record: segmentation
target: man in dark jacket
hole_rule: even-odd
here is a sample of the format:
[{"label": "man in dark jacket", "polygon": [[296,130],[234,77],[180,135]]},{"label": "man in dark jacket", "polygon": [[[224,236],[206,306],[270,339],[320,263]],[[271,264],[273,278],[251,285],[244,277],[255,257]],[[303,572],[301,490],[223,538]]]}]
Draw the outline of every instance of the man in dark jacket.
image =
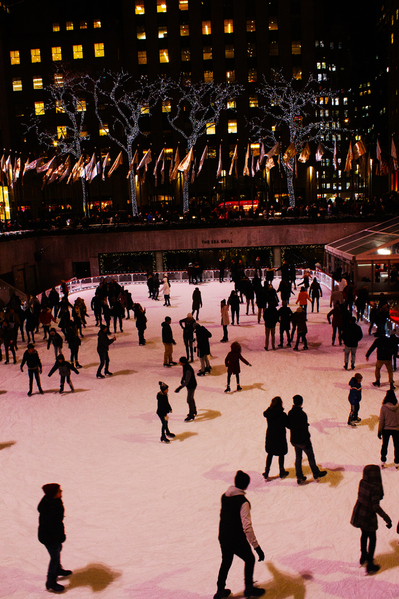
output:
[{"label": "man in dark jacket", "polygon": [[351,353],[351,367],[353,371],[355,369],[356,351],[358,346],[358,342],[362,339],[363,336],[361,328],[356,322],[356,319],[353,315],[345,326],[342,333],[342,337],[345,346],[344,351],[344,367],[346,371],[348,367],[349,355]]},{"label": "man in dark jacket", "polygon": [[33,383],[33,378],[35,378],[40,394],[43,394],[44,392],[41,386],[40,375],[42,372],[42,366],[40,358],[38,353],[33,344],[29,343],[26,350],[23,355],[23,359],[20,368],[21,372],[23,372],[23,368],[26,362],[28,367],[29,381],[29,390],[27,395],[30,396],[32,395]]},{"label": "man in dark jacket", "polygon": [[373,382],[373,386],[380,387],[380,371],[382,366],[385,365],[388,372],[389,381],[391,389],[395,389],[393,380],[392,357],[395,350],[394,345],[389,337],[386,337],[385,334],[380,334],[375,340],[369,349],[366,354],[366,359],[368,362],[370,354],[377,348],[377,358],[375,370],[375,376],[376,380]]},{"label": "man in dark jacket", "polygon": [[98,334],[97,352],[98,352],[100,359],[100,364],[96,373],[97,378],[105,378],[102,373],[102,369],[105,364],[105,374],[111,376],[114,374],[109,371],[109,357],[108,350],[110,345],[116,340],[115,335],[112,339],[108,337],[108,329],[107,325],[101,325]]},{"label": "man in dark jacket", "polygon": [[200,370],[198,373],[199,376],[205,376],[206,373],[210,373],[211,369],[208,356],[210,355],[210,345],[209,340],[212,336],[209,330],[195,322],[194,328],[196,336],[197,342],[197,355],[200,359]]},{"label": "man in dark jacket", "polygon": [[219,572],[217,584],[217,591],[213,599],[221,599],[230,595],[231,591],[225,588],[227,576],[235,554],[245,562],[245,597],[259,597],[265,593],[264,589],[254,587],[253,577],[255,558],[251,549],[251,544],[259,557],[259,561],[263,561],[265,556],[255,536],[252,526],[250,510],[250,504],[244,495],[250,481],[250,476],[242,471],[237,471],[234,482],[234,486],[230,486],[226,493],[222,495],[219,531],[219,539],[222,555],[222,561]]},{"label": "man in dark jacket", "polygon": [[294,349],[295,351],[299,351],[299,341],[302,340],[303,344],[303,349],[307,350],[308,348],[306,336],[307,332],[306,317],[306,313],[300,305],[292,315],[293,328],[291,340],[293,340],[295,329],[297,330],[297,336],[296,343]]},{"label": "man in dark jacket", "polygon": [[162,328],[162,341],[164,345],[164,366],[169,367],[176,364],[173,360],[173,345],[176,345],[170,324],[172,319],[168,316],[166,316],[165,321],[161,324]]},{"label": "man in dark jacket", "polygon": [[185,422],[188,422],[194,419],[197,413],[196,404],[195,405],[194,395],[197,384],[195,374],[193,369],[189,363],[186,357],[181,357],[179,361],[183,368],[183,374],[180,385],[175,391],[177,394],[183,387],[187,387],[187,401],[189,408],[189,412],[186,418],[185,417]]},{"label": "man in dark jacket", "polygon": [[302,459],[303,451],[307,455],[310,467],[312,471],[315,481],[327,475],[327,471],[321,471],[318,467],[316,463],[312,445],[310,438],[308,419],[306,413],[302,410],[303,398],[299,395],[295,395],[293,398],[294,405],[288,414],[288,427],[291,432],[291,443],[295,450],[296,457],[295,466],[298,485],[304,483],[307,478],[303,475],[302,464]]},{"label": "man in dark jacket", "polygon": [[57,576],[68,576],[72,574],[72,571],[63,569],[60,562],[60,556],[62,548],[62,544],[66,539],[63,521],[64,517],[64,508],[62,500],[62,491],[59,483],[51,483],[43,486],[42,488],[45,494],[38,506],[39,516],[38,540],[44,544],[50,555],[50,560],[47,577],[46,586],[46,590],[57,592],[63,592],[65,587],[57,583]]}]

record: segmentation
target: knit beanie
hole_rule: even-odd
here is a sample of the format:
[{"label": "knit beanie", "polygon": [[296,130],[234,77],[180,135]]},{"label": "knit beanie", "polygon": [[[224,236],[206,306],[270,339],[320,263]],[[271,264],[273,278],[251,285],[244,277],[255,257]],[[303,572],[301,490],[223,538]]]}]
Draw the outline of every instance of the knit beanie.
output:
[{"label": "knit beanie", "polygon": [[161,391],[164,391],[168,389],[169,388],[167,384],[165,382],[159,381],[159,384]]},{"label": "knit beanie", "polygon": [[54,498],[57,493],[58,493],[60,489],[60,485],[57,483],[48,483],[50,484],[45,484],[42,488],[42,489],[46,496],[50,498]]}]

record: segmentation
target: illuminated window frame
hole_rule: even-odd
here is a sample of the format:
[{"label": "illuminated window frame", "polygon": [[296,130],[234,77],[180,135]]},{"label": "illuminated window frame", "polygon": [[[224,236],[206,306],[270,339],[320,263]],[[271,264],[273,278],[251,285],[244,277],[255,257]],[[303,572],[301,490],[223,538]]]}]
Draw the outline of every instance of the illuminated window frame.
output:
[{"label": "illuminated window frame", "polygon": [[54,22],[53,24],[52,22],[52,31],[55,32],[59,32],[60,30],[60,26],[58,22]]},{"label": "illuminated window frame", "polygon": [[69,31],[73,31],[74,29],[74,25],[72,21],[67,21],[66,24],[66,30]]},{"label": "illuminated window frame", "polygon": [[101,25],[101,20],[96,19],[96,20],[93,21],[93,28],[101,28],[102,24]]},{"label": "illuminated window frame", "polygon": [[33,89],[43,89],[43,81],[42,77],[33,77]]},{"label": "illuminated window frame", "polygon": [[189,24],[187,23],[182,23],[184,24],[180,24],[180,36],[183,37],[189,36]]},{"label": "illuminated window frame", "polygon": [[43,116],[45,113],[45,105],[43,101],[38,101],[34,103],[35,111],[35,115],[39,116]]},{"label": "illuminated window frame", "polygon": [[229,34],[233,33],[234,31],[234,26],[233,19],[225,19],[224,22],[224,33]]},{"label": "illuminated window frame", "polygon": [[169,56],[168,49],[160,49],[159,52],[159,62],[162,63],[169,63]]},{"label": "illuminated window frame", "polygon": [[79,44],[77,45],[73,45],[73,59],[83,59],[83,46]]},{"label": "illuminated window frame", "polygon": [[99,57],[104,57],[105,55],[105,48],[104,43],[94,43],[94,55],[96,58]]},{"label": "illuminated window frame", "polygon": [[238,131],[237,120],[233,119],[229,120],[228,121],[228,133],[231,134],[237,134]]},{"label": "illuminated window frame", "polygon": [[14,50],[16,51],[10,51],[10,61],[11,65],[19,65],[20,63],[20,54],[19,50]]},{"label": "illuminated window frame", "polygon": [[145,40],[146,38],[146,31],[144,26],[142,25],[137,25],[136,30],[136,36],[138,40]]},{"label": "illuminated window frame", "polygon": [[22,81],[22,79],[18,78],[13,78],[12,81],[12,87],[14,92],[18,92],[23,90]]},{"label": "illuminated window frame", "polygon": [[202,21],[202,35],[211,35],[211,21]]},{"label": "illuminated window frame", "polygon": [[147,64],[147,51],[143,50],[145,51],[138,51],[138,64]]},{"label": "illuminated window frame", "polygon": [[135,5],[135,14],[138,15],[144,15],[145,13],[145,6],[143,1],[137,1]]},{"label": "illuminated window frame", "polygon": [[109,127],[107,123],[104,123],[102,127],[100,124],[99,131],[99,136],[107,136],[109,132]]},{"label": "illuminated window frame", "polygon": [[157,13],[166,13],[167,11],[167,7],[166,0],[157,0]]},{"label": "illuminated window frame", "polygon": [[189,8],[189,1],[187,0],[179,0],[179,10],[183,11],[187,11]]},{"label": "illuminated window frame", "polygon": [[32,49],[30,50],[31,56],[31,63],[40,63],[41,61],[41,53],[40,49],[36,48],[37,49]]},{"label": "illuminated window frame", "polygon": [[51,50],[52,56],[52,60],[55,61],[61,61],[62,59],[62,52],[61,47],[52,47]]}]

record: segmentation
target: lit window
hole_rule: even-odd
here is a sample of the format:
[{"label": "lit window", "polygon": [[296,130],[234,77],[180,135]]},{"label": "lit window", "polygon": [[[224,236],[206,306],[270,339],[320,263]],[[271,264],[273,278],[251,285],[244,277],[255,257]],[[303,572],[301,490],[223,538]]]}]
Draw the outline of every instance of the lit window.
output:
[{"label": "lit window", "polygon": [[169,63],[169,59],[168,50],[166,49],[160,49],[159,52],[159,62],[162,63]]},{"label": "lit window", "polygon": [[213,80],[213,71],[211,71],[207,70],[209,71],[204,71],[204,82],[212,82]]},{"label": "lit window", "polygon": [[211,33],[211,21],[202,21],[202,34],[205,35],[210,35]]},{"label": "lit window", "polygon": [[41,62],[41,54],[40,49],[31,49],[31,62],[33,63],[37,63]]},{"label": "lit window", "polygon": [[181,80],[183,85],[190,85],[192,76],[191,72],[182,72],[181,75]]},{"label": "lit window", "polygon": [[395,43],[394,42],[394,33],[391,33],[391,44]]},{"label": "lit window", "polygon": [[248,82],[252,83],[257,81],[257,69],[253,68],[248,70]]},{"label": "lit window", "polygon": [[41,77],[33,77],[33,89],[43,89],[43,81]]},{"label": "lit window", "polygon": [[100,136],[104,136],[108,135],[109,131],[109,127],[107,123],[104,123],[102,128],[100,125],[99,130],[99,134]]},{"label": "lit window", "polygon": [[319,73],[317,77],[317,79],[319,82],[322,81],[322,74]]},{"label": "lit window", "polygon": [[11,65],[15,65],[20,64],[20,54],[18,50],[14,51],[10,51],[10,59]]},{"label": "lit window", "polygon": [[321,70],[321,63],[319,62],[316,63],[317,69],[317,70]]},{"label": "lit window", "polygon": [[293,78],[297,80],[302,80],[302,71],[301,67],[293,67]]},{"label": "lit window", "polygon": [[142,1],[137,1],[135,5],[135,14],[141,15],[145,14],[145,9],[144,2]]},{"label": "lit window", "polygon": [[68,31],[72,31],[74,28],[73,22],[69,21],[70,22],[66,22],[66,30]]},{"label": "lit window", "polygon": [[56,113],[63,113],[65,112],[64,107],[60,100],[56,100]]},{"label": "lit window", "polygon": [[230,34],[228,33],[233,33],[233,20],[231,19],[225,19],[224,22],[224,32]]},{"label": "lit window", "polygon": [[185,48],[181,50],[181,60],[184,61],[190,61],[190,49],[186,48]]},{"label": "lit window", "polygon": [[[215,123],[208,123],[206,126],[206,132],[208,135],[212,135],[216,134],[216,128]],[[208,158],[209,156],[209,151],[208,153]]]},{"label": "lit window", "polygon": [[65,138],[67,137],[67,127],[65,126],[57,126],[57,135],[58,139]]},{"label": "lit window", "polygon": [[189,6],[188,0],[179,0],[179,9],[183,11],[184,11],[188,10]]},{"label": "lit window", "polygon": [[301,43],[298,41],[293,41],[292,44],[292,55],[300,55],[301,53]]},{"label": "lit window", "polygon": [[252,108],[257,108],[258,106],[258,96],[250,96],[249,99],[249,107]]},{"label": "lit window", "polygon": [[249,58],[252,58],[256,56],[256,45],[253,43],[248,43],[247,46],[247,54]]},{"label": "lit window", "polygon": [[54,23],[53,22],[52,27],[53,32],[58,32],[60,31],[60,27],[59,23]]},{"label": "lit window", "polygon": [[73,45],[73,58],[76,59],[83,59],[83,46],[81,45]]},{"label": "lit window", "polygon": [[80,29],[87,29],[87,22],[85,21],[80,21]]},{"label": "lit window", "polygon": [[167,12],[167,8],[166,1],[164,0],[157,0],[157,11],[158,13],[162,13]]},{"label": "lit window", "polygon": [[140,111],[142,115],[148,115],[150,112],[149,108],[149,104],[147,103],[142,105]]},{"label": "lit window", "polygon": [[86,105],[86,101],[84,98],[80,98],[77,100],[76,109],[79,112],[85,112],[87,108]]},{"label": "lit window", "polygon": [[93,23],[93,28],[101,28],[101,21],[99,20],[94,20]]},{"label": "lit window", "polygon": [[158,38],[166,38],[167,36],[167,27],[165,26],[159,26],[158,29]]},{"label": "lit window", "polygon": [[255,20],[247,20],[246,23],[246,31],[249,32],[255,32],[256,30],[256,25]]},{"label": "lit window", "polygon": [[139,51],[138,54],[138,64],[147,64],[147,52],[145,51]]},{"label": "lit window", "polygon": [[251,155],[258,156],[260,155],[260,144],[258,143],[251,143],[250,145]]},{"label": "lit window", "polygon": [[226,45],[225,48],[225,58],[234,58],[234,45],[230,44],[232,45]]},{"label": "lit window", "polygon": [[348,99],[349,98],[345,97],[343,99],[343,104],[346,105],[348,104]]},{"label": "lit window", "polygon": [[180,36],[189,36],[189,26],[186,22],[185,24],[180,24]]},{"label": "lit window", "polygon": [[38,102],[35,102],[34,107],[35,105],[35,115],[39,116],[44,115],[45,111],[44,102],[42,101]]},{"label": "lit window", "polygon": [[279,52],[278,44],[276,41],[272,41],[270,44],[270,48],[269,52],[270,56],[278,56]]},{"label": "lit window", "polygon": [[94,56],[97,57],[103,57],[105,56],[105,52],[104,43],[95,43],[94,46]]},{"label": "lit window", "polygon": [[83,127],[79,134],[80,138],[83,138],[87,136],[88,134],[86,126],[83,126]]},{"label": "lit window", "polygon": [[323,62],[321,64],[322,69],[326,69],[326,64],[327,63]]},{"label": "lit window", "polygon": [[320,47],[320,48],[324,48],[324,41],[322,40],[321,39],[319,43]]},{"label": "lit window", "polygon": [[171,112],[171,101],[169,100],[165,100],[162,104],[162,112],[169,113],[167,112]]},{"label": "lit window", "polygon": [[146,34],[145,27],[140,25],[138,25],[137,28],[137,39],[141,40],[145,40],[146,38]]},{"label": "lit window", "polygon": [[234,82],[235,80],[235,70],[230,70],[232,71],[226,71],[226,81],[227,83]]},{"label": "lit window", "polygon": [[52,60],[55,61],[60,61],[62,60],[62,56],[61,47],[53,47],[51,48],[52,56]]},{"label": "lit window", "polygon": [[22,80],[20,79],[14,78],[13,77],[12,82],[13,91],[22,91]]},{"label": "lit window", "polygon": [[232,134],[236,134],[237,132],[237,121],[235,120],[228,120],[228,133]]},{"label": "lit window", "polygon": [[54,74],[54,85],[60,87],[64,86],[63,85],[63,75],[59,73],[55,73],[57,74]]},{"label": "lit window", "polygon": [[276,16],[272,17],[269,17],[269,30],[278,30],[278,20]]},{"label": "lit window", "polygon": [[236,100],[228,100],[227,103],[227,109],[235,109],[236,107]]},{"label": "lit window", "polygon": [[211,60],[212,58],[212,47],[208,46],[204,47],[203,48],[203,59],[206,60]]}]

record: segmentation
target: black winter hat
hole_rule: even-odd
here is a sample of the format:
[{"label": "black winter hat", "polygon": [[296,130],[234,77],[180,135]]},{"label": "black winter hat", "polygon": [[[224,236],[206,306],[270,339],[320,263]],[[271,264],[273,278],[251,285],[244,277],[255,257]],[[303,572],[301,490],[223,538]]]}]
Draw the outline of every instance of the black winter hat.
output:
[{"label": "black winter hat", "polygon": [[160,381],[159,380],[159,385],[161,390],[164,391],[170,387],[164,382]]},{"label": "black winter hat", "polygon": [[42,489],[46,496],[50,498],[54,498],[57,493],[58,493],[60,489],[60,485],[57,483],[48,483],[50,484],[45,484],[42,488]]}]

